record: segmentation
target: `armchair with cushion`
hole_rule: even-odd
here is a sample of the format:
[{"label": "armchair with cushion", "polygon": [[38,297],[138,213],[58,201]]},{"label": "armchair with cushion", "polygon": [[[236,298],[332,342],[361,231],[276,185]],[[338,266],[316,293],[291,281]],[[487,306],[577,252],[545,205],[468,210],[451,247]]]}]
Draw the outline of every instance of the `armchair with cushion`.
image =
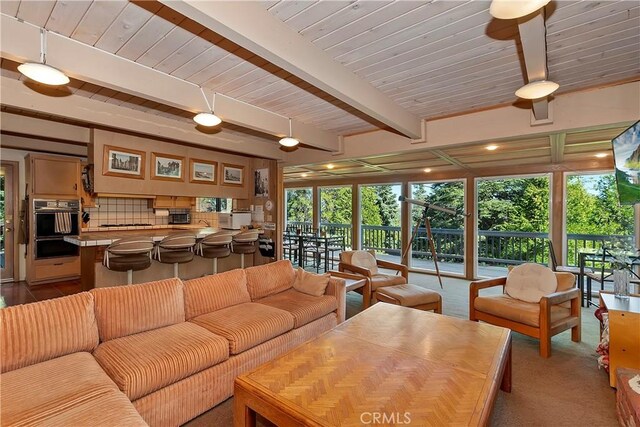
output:
[{"label": "armchair with cushion", "polygon": [[[339,272],[346,272],[364,276],[370,279],[371,287],[371,293],[374,295],[376,289],[385,286],[392,286],[408,283],[408,268],[404,265],[388,261],[376,259],[374,250],[359,250],[357,251],[343,251],[340,255],[340,262],[338,268]],[[401,275],[393,275],[380,273],[379,268],[399,271]],[[375,296],[373,297],[375,303]]]},{"label": "armchair with cushion", "polygon": [[[554,272],[546,267],[535,264],[524,264],[515,268],[505,277],[475,281],[470,284],[470,310],[469,319],[473,321],[482,321],[509,329],[539,339],[540,343],[539,351],[541,356],[546,358],[551,356],[551,337],[570,328],[572,341],[581,342],[581,331],[580,290],[574,287],[575,278],[571,273],[561,272]],[[480,296],[479,290],[501,286],[504,292],[500,295]]]}]

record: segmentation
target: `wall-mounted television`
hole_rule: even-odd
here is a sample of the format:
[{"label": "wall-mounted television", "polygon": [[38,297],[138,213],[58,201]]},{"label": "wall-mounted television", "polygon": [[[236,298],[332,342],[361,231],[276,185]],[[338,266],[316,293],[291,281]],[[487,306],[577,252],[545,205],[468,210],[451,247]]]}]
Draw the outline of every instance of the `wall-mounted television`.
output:
[{"label": "wall-mounted television", "polygon": [[638,121],[612,140],[615,166],[615,173],[620,204],[625,205],[640,203],[640,121]]}]

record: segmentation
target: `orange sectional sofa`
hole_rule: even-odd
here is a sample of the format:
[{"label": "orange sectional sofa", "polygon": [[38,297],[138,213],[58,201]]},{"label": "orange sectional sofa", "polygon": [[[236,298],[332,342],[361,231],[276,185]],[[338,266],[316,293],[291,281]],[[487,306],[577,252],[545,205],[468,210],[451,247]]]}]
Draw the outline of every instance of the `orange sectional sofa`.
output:
[{"label": "orange sectional sofa", "polygon": [[299,292],[292,288],[296,273],[289,261],[279,261],[268,265],[236,270],[186,281],[171,279],[135,285],[96,289],[67,297],[7,308],[0,310],[1,376],[0,422],[2,426],[27,425],[178,426],[232,396],[235,377],[317,336],[345,320],[345,284],[343,279],[332,278],[324,295],[318,297]]}]

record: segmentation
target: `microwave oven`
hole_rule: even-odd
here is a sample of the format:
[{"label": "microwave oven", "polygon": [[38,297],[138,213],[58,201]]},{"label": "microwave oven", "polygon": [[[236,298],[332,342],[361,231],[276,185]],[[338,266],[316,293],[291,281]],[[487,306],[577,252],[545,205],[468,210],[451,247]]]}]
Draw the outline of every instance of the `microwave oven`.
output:
[{"label": "microwave oven", "polygon": [[251,212],[234,212],[232,213],[218,213],[218,219],[219,227],[225,229],[240,230],[243,226],[247,226],[251,224]]}]

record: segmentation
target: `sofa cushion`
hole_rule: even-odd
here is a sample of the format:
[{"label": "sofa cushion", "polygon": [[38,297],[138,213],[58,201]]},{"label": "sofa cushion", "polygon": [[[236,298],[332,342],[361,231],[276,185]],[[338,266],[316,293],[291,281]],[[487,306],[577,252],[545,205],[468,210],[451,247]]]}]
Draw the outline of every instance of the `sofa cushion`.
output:
[{"label": "sofa cushion", "polygon": [[190,321],[206,329],[227,339],[231,354],[237,354],[289,331],[294,328],[294,320],[293,315],[286,311],[256,303],[245,303],[229,307],[193,318]]},{"label": "sofa cushion", "polygon": [[173,278],[171,279],[126,286],[102,288],[97,288],[90,291],[95,299],[95,308],[101,342],[179,323],[185,321],[183,285],[180,279]]},{"label": "sofa cushion", "polygon": [[371,272],[372,275],[378,275],[378,270],[377,263],[374,255],[367,251],[361,250],[353,251],[351,258],[351,264],[360,267],[367,269]]},{"label": "sofa cushion", "polygon": [[0,402],[0,418],[3,426],[10,425],[146,425],[131,403],[101,368],[92,355],[86,352],[78,352],[32,365],[5,373],[0,378],[2,385],[2,398]]},{"label": "sofa cushion", "polygon": [[132,401],[214,365],[228,358],[228,343],[225,339],[189,322],[177,324],[116,339],[101,343],[93,354],[102,367],[118,386]]},{"label": "sofa cushion", "polygon": [[[476,310],[499,317],[507,319],[534,327],[539,327],[540,307],[539,303],[530,303],[513,298],[507,295],[498,295],[494,296],[477,297],[474,302],[474,306]],[[554,304],[551,308],[551,322],[552,324],[559,320],[570,317],[570,309]]]},{"label": "sofa cushion", "polygon": [[372,292],[381,287],[397,285],[406,284],[406,280],[403,276],[399,275],[376,274],[371,277],[371,284]]},{"label": "sofa cushion", "polygon": [[557,287],[557,280],[555,275],[552,270],[547,267],[538,264],[530,263],[525,263],[515,267],[508,273],[506,283],[504,288],[506,293],[513,298],[530,303],[538,303],[543,296],[550,294],[556,291]]},{"label": "sofa cushion", "polygon": [[231,306],[251,301],[247,287],[246,275],[244,269],[236,269],[226,272],[190,280],[184,281],[185,307],[185,314],[187,320],[197,316]]},{"label": "sofa cushion", "polygon": [[1,372],[6,372],[65,355],[81,351],[91,352],[98,345],[98,331],[94,311],[93,296],[89,293],[85,292],[74,295],[28,304],[4,308],[0,310],[0,338]]},{"label": "sofa cushion", "polygon": [[283,260],[260,266],[252,267],[246,269],[247,283],[247,287],[252,301],[263,298],[269,295],[275,294],[291,288],[295,279],[295,272],[289,260]]},{"label": "sofa cushion", "polygon": [[294,289],[290,289],[283,292],[256,301],[257,303],[287,311],[294,317],[294,327],[298,328],[324,316],[336,310],[337,308],[337,302],[335,296],[312,296],[298,291]]},{"label": "sofa cushion", "polygon": [[316,274],[306,271],[299,267],[296,272],[293,288],[297,291],[314,296],[320,296],[324,295],[331,276],[329,273],[321,274]]}]

